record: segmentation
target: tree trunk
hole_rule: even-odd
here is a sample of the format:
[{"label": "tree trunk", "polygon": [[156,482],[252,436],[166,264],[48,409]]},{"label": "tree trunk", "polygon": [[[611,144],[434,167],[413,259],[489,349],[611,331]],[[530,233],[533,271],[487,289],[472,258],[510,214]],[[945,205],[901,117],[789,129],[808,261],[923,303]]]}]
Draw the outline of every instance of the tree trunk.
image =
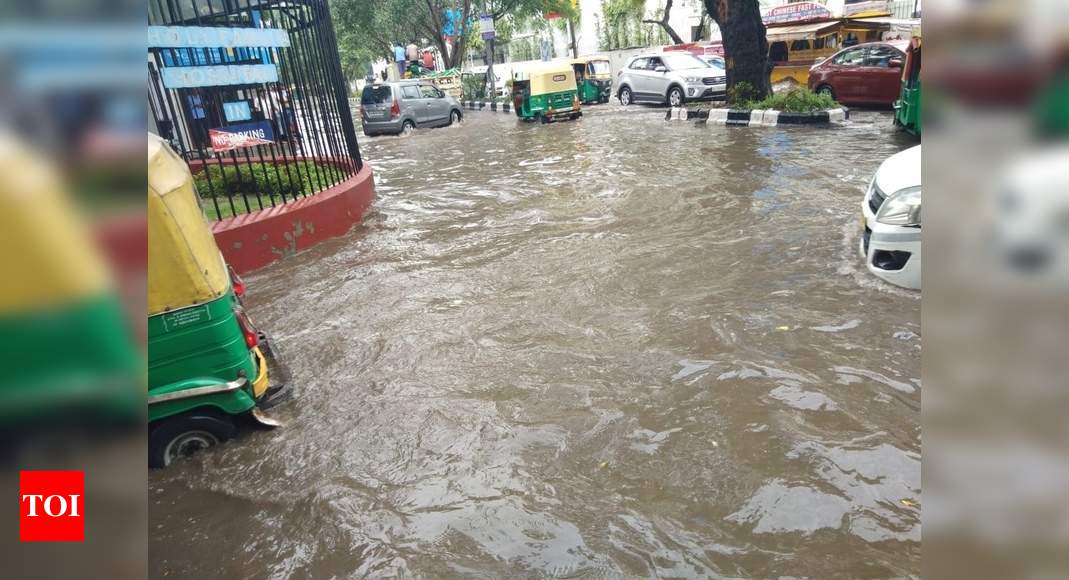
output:
[{"label": "tree trunk", "polygon": [[769,76],[771,68],[768,58],[768,46],[766,38],[766,30],[761,18],[760,8],[758,0],[704,0],[707,12],[719,26],[722,34],[727,70],[727,83],[729,91],[739,82],[746,82],[752,85],[756,92],[756,98],[765,98],[771,91]]},{"label": "tree trunk", "polygon": [[643,23],[656,24],[660,26],[668,35],[674,44],[684,44],[683,40],[669,24],[669,19],[674,0],[667,0],[663,12],[662,19],[658,21],[656,20],[642,20]]}]

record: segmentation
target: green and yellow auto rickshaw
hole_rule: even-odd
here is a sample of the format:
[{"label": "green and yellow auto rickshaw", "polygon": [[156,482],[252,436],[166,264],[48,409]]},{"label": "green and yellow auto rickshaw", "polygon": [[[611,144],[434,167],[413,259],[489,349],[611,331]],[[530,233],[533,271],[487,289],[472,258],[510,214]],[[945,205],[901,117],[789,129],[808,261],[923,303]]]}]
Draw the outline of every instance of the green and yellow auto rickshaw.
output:
[{"label": "green and yellow auto rickshaw", "polygon": [[582,116],[574,72],[569,62],[549,64],[531,71],[518,71],[513,75],[512,92],[514,108],[517,116],[524,120],[539,120],[544,123],[568,119],[576,119]]},{"label": "green and yellow auto rickshaw", "polygon": [[160,138],[150,134],[148,148],[148,386],[149,462],[152,467],[163,467],[184,456],[231,438],[245,421],[273,427],[279,425],[260,411],[282,399],[286,377],[277,377],[274,386],[269,383],[269,365],[281,370],[264,335],[256,330],[241,303],[245,284],[228,269],[202,212],[188,165]]},{"label": "green and yellow auto rickshaw", "polygon": [[572,65],[576,78],[579,99],[582,104],[588,104],[607,103],[611,95],[612,82],[610,68],[610,61],[605,57],[592,56],[579,58],[572,61]]},{"label": "green and yellow auto rickshaw", "polygon": [[12,444],[51,430],[87,427],[95,431],[103,425],[137,428],[144,406],[141,353],[107,265],[88,224],[78,212],[57,168],[38,152],[10,133],[0,134],[0,243],[5,248],[0,296],[0,400],[0,436],[6,441],[4,453],[12,453]]},{"label": "green and yellow auto rickshaw", "polygon": [[906,56],[903,68],[900,98],[894,104],[895,113],[893,121],[896,125],[917,136],[921,134],[922,121],[921,112],[921,48],[922,40],[919,34],[913,37],[906,51]]}]

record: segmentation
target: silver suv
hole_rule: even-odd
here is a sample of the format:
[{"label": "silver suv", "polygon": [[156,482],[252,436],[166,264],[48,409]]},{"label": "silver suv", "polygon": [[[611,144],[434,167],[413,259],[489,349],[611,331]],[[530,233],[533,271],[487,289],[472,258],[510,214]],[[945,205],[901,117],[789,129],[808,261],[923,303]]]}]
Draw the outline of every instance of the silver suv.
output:
[{"label": "silver suv", "polygon": [[462,118],[461,105],[456,99],[446,94],[427,81],[408,80],[399,82],[371,84],[364,87],[361,97],[361,121],[365,135],[392,134],[399,134],[418,127],[434,127],[450,125],[457,122]]},{"label": "silver suv", "polygon": [[686,52],[668,52],[664,53],[640,55],[632,58],[618,74],[617,95],[622,105],[640,102],[662,103],[675,107],[682,106],[686,101],[705,100],[723,100],[726,96],[726,74],[723,68],[706,62]]}]

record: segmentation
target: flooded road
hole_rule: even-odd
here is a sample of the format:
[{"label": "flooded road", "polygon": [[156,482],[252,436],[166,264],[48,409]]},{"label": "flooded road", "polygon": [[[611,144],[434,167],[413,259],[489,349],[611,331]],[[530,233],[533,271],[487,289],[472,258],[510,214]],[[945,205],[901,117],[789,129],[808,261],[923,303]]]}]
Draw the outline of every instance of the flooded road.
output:
[{"label": "flooded road", "polygon": [[920,296],[887,286],[868,275],[856,252],[862,190],[882,159],[912,144],[893,132],[888,113],[856,113],[853,125],[836,129],[727,128],[664,121],[664,110],[590,107],[581,122],[550,125],[518,124],[512,115],[471,112],[462,126],[360,141],[363,153],[376,170],[378,198],[363,227],[248,277],[251,313],[284,349],[297,384],[297,398],[271,413],[288,424],[275,432],[256,432],[150,476],[150,549],[154,577],[316,577],[523,578],[885,577],[920,574]]}]

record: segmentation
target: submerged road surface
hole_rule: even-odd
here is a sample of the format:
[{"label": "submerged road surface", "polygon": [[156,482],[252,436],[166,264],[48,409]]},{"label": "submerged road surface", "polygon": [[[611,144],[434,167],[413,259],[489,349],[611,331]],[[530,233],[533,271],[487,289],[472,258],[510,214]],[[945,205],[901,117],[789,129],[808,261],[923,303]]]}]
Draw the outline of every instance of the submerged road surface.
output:
[{"label": "submerged road surface", "polygon": [[870,278],[856,254],[861,193],[881,160],[911,144],[893,132],[886,113],[860,113],[852,125],[836,129],[702,127],[663,120],[663,110],[603,106],[574,124],[520,124],[510,115],[474,112],[458,127],[360,141],[377,177],[378,198],[366,223],[348,234],[248,277],[251,314],[284,348],[298,388],[296,399],[271,412],[288,426],[272,432],[255,432],[150,476],[152,577],[235,578],[417,577],[422,578],[883,577],[920,573],[920,299]]}]

